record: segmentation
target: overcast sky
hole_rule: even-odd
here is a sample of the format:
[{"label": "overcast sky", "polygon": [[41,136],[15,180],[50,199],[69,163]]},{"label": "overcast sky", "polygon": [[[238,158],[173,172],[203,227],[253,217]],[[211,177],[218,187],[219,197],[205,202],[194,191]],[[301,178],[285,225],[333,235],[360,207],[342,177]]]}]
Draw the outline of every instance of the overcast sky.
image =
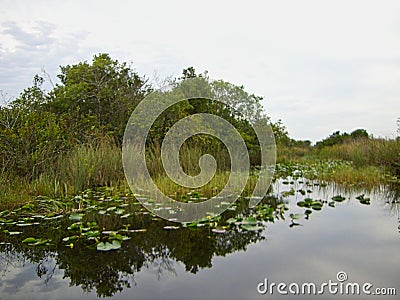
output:
[{"label": "overcast sky", "polygon": [[9,97],[16,96],[26,87],[31,85],[33,76],[44,68],[56,83],[59,66],[91,59],[94,54],[104,52],[121,61],[131,62],[138,73],[153,78],[155,73],[161,78],[171,75],[179,76],[183,68],[194,66],[197,71],[208,70],[211,78],[222,79],[244,86],[246,90],[264,97],[263,105],[273,120],[282,119],[292,137],[300,139],[320,140],[337,130],[350,132],[363,127],[376,136],[394,137],[396,133],[396,120],[400,115],[400,1],[320,1],[75,1],[0,1],[0,90]]}]

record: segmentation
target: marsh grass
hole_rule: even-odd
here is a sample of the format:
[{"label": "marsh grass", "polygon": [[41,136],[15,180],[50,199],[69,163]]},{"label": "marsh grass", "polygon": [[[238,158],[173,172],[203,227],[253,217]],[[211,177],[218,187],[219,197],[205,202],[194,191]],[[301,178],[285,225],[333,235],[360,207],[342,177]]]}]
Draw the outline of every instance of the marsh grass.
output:
[{"label": "marsh grass", "polygon": [[[122,149],[109,140],[102,140],[97,143],[80,145],[66,153],[60,155],[56,163],[47,166],[44,172],[37,177],[32,179],[10,176],[3,173],[0,177],[1,188],[0,195],[0,208],[11,208],[31,201],[37,196],[44,196],[63,199],[69,195],[75,195],[85,190],[106,186],[112,187],[118,190],[128,191],[129,187],[125,177],[122,162]],[[185,200],[192,193],[198,194],[204,197],[212,197],[222,190],[229,178],[229,172],[220,169],[212,180],[206,185],[200,189],[190,189],[179,186],[167,177],[161,161],[160,148],[155,146],[149,148],[146,154],[146,161],[148,170],[159,189],[166,194],[173,195],[178,200]],[[198,164],[199,159],[205,152],[200,149],[183,147],[180,153],[180,162],[183,169],[187,174],[194,175],[198,174],[200,170]],[[223,155],[216,161],[225,168],[229,165]],[[255,185],[256,179],[249,179],[248,186]],[[246,187],[246,195],[251,188]],[[139,183],[140,178],[134,178]]]},{"label": "marsh grass", "polygon": [[352,161],[356,167],[377,166],[383,167],[385,171],[390,172],[396,175],[400,175],[400,138],[395,139],[366,139],[353,141],[353,142],[324,147],[320,149],[316,149],[313,154],[318,157],[324,159],[338,159]]},{"label": "marsh grass", "polygon": [[[66,186],[65,190],[69,193],[77,193],[87,188],[91,188],[99,186],[119,186],[124,179],[124,174],[122,166],[121,149],[110,142],[103,142],[96,145],[82,145],[74,149],[66,155],[61,156],[59,160],[56,172],[51,172],[54,174],[58,174],[59,181],[62,185]],[[58,175],[53,175],[54,177]]]},{"label": "marsh grass", "polygon": [[7,176],[7,174],[3,173],[0,178],[0,187],[1,185],[0,194],[0,209],[2,210],[9,209],[13,209],[25,203],[29,202],[32,198],[30,187],[28,180],[24,179],[25,178],[11,177]]},{"label": "marsh grass", "polygon": [[339,168],[333,172],[323,173],[317,178],[324,181],[333,182],[344,186],[351,185],[360,186],[366,188],[370,188],[386,183],[387,178],[381,168],[375,166],[357,167],[350,165]]},{"label": "marsh grass", "polygon": [[[109,140],[102,140],[95,143],[79,145],[67,153],[60,154],[59,159],[54,163],[48,165],[40,175],[32,179],[18,177],[6,172],[0,173],[0,209],[13,208],[30,201],[39,195],[62,199],[70,195],[78,194],[87,189],[95,189],[102,186],[109,186],[118,190],[129,191],[122,164],[122,150]],[[296,161],[309,171],[311,177],[344,185],[355,185],[368,187],[386,184],[388,180],[396,180],[400,175],[400,139],[395,140],[373,139],[326,147],[313,151],[312,155],[301,150],[294,156]],[[209,198],[219,193],[228,181],[230,165],[224,152],[219,155],[215,155],[219,168],[211,182],[198,189],[190,189],[179,186],[167,177],[161,161],[160,148],[155,146],[150,148],[146,154],[147,167],[154,181],[160,190],[167,195],[171,195],[177,200],[185,201],[194,194]],[[198,164],[199,158],[205,153],[203,149],[197,148],[182,148],[180,155],[180,162],[184,171],[191,175],[196,175],[200,171]],[[258,177],[254,174],[250,176],[242,195],[247,196],[252,193]],[[342,161],[347,163],[332,163],[332,159]],[[393,174],[387,177],[387,173]]]}]

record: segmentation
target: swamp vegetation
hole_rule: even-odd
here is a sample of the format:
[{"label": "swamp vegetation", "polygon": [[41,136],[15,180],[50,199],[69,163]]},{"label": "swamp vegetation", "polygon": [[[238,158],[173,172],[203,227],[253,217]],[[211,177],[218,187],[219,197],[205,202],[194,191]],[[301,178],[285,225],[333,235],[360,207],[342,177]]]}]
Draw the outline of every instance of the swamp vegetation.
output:
[{"label": "swamp vegetation", "polygon": [[[201,135],[187,140],[180,154],[182,168],[189,174],[199,173],[198,160],[204,153],[211,153],[217,160],[218,171],[210,183],[198,189],[190,189],[179,187],[167,178],[160,159],[161,143],[167,131],[178,120],[193,113],[207,112],[223,117],[236,127],[246,142],[252,169],[247,185],[240,199],[235,204],[226,203],[227,209],[222,215],[209,214],[202,219],[189,223],[179,224],[164,220],[147,211],[138,200],[152,205],[152,201],[130,191],[123,172],[121,147],[125,126],[133,109],[154,88],[147,78],[138,74],[127,64],[112,59],[106,54],[98,54],[92,61],[61,67],[60,82],[47,91],[43,89],[44,77],[35,76],[32,86],[0,108],[0,260],[0,268],[5,274],[11,270],[32,274],[46,283],[53,281],[62,282],[66,278],[70,287],[77,286],[88,293],[93,291],[97,297],[110,297],[135,285],[135,276],[146,273],[150,268],[159,280],[165,273],[177,275],[174,265],[183,266],[185,273],[195,274],[212,267],[215,259],[235,253],[243,253],[250,247],[262,244],[272,223],[291,228],[310,227],[313,218],[318,225],[322,215],[329,219],[332,210],[339,209],[348,223],[352,216],[345,213],[344,205],[350,206],[349,211],[360,217],[359,223],[367,227],[364,208],[383,209],[399,223],[400,187],[400,138],[375,138],[362,128],[346,133],[336,132],[314,145],[309,141],[298,141],[291,138],[280,120],[274,124],[261,107],[261,97],[246,92],[243,86],[237,86],[222,80],[211,82],[206,73],[197,74],[193,68],[185,69],[181,78],[169,79],[171,85],[179,86],[183,79],[197,77],[210,82],[210,98],[226,97],[231,100],[231,106],[224,106],[219,102],[203,99],[190,99],[168,109],[153,126],[148,138],[147,167],[159,189],[179,201],[198,202],[216,195],[225,185],[229,177],[229,153],[218,140]],[[277,161],[273,183],[268,193],[256,207],[249,207],[248,202],[260,169],[260,148],[250,122],[256,117],[263,120],[273,128],[277,149]],[[303,253],[305,260],[313,258],[312,248]],[[32,266],[33,272],[14,266],[19,264]],[[348,232],[362,236],[361,230],[354,228]],[[386,225],[385,230],[400,231],[398,227],[390,228]],[[168,207],[157,206],[157,210],[172,210]],[[382,263],[389,269],[391,262]],[[371,257],[369,253],[364,253],[366,259]]]}]

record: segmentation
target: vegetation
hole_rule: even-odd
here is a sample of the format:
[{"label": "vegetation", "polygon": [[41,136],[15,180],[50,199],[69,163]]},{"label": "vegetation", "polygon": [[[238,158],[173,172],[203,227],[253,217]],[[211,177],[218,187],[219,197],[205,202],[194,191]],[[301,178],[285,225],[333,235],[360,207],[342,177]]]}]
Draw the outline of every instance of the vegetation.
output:
[{"label": "vegetation", "polygon": [[375,138],[368,134],[366,130],[362,129],[357,129],[349,134],[345,133],[335,132],[323,140],[318,142],[313,146],[307,141],[290,141],[280,149],[278,144],[278,158],[280,162],[301,162],[307,164],[320,160],[336,160],[349,162],[349,164],[341,168],[333,175],[327,178],[323,178],[342,183],[362,183],[370,182],[376,184],[381,184],[390,181],[399,182],[400,176],[400,136],[395,139],[383,138]]},{"label": "vegetation", "polygon": [[[181,261],[188,272],[197,273],[200,268],[212,267],[212,257],[243,250],[250,244],[264,239],[263,233],[267,223],[287,220],[290,228],[302,225],[321,210],[352,200],[361,205],[370,205],[371,198],[361,193],[390,182],[398,187],[400,180],[400,139],[387,139],[373,138],[364,128],[348,133],[336,132],[314,145],[309,141],[298,141],[291,138],[281,120],[273,124],[261,107],[262,98],[247,92],[244,88],[222,80],[210,81],[206,74],[196,74],[194,68],[185,69],[181,78],[170,79],[171,93],[188,78],[198,77],[210,84],[210,99],[224,97],[231,106],[207,99],[189,99],[169,108],[157,119],[148,136],[146,158],[149,171],[158,187],[165,193],[182,202],[198,202],[215,195],[228,182],[230,162],[229,154],[222,143],[215,138],[196,136],[188,140],[180,150],[181,165],[188,174],[199,173],[198,159],[205,153],[211,153],[217,160],[218,170],[211,182],[198,189],[182,188],[167,178],[160,158],[161,144],[168,129],[180,119],[196,113],[205,112],[221,116],[236,127],[245,141],[253,168],[241,198],[236,203],[220,202],[228,208],[222,215],[209,214],[204,218],[188,223],[178,224],[163,220],[140,205],[144,198],[146,205],[156,205],[152,199],[132,193],[129,189],[123,172],[121,147],[125,126],[131,113],[144,97],[153,90],[147,79],[139,75],[128,65],[112,59],[105,53],[94,57],[92,61],[61,67],[60,83],[48,92],[42,90],[43,78],[35,76],[32,86],[24,90],[19,97],[0,108],[0,229],[0,252],[6,255],[16,254],[24,260],[37,264],[37,276],[53,276],[44,266],[49,257],[56,257],[55,263],[71,281],[69,285],[79,285],[86,291],[96,290],[98,296],[111,296],[129,286],[128,277],[150,263],[160,263],[160,270],[174,271],[170,261]],[[273,188],[256,207],[249,207],[249,196],[256,183],[260,165],[260,147],[252,125],[260,120],[271,125],[276,139],[278,157]],[[333,187],[333,193],[323,199],[315,196],[317,189]],[[393,189],[393,196],[387,197],[393,204],[398,198],[398,189]],[[289,211],[289,199],[294,200],[295,210]],[[356,195],[345,193],[344,187],[356,191]],[[178,213],[167,206],[159,206],[173,214]],[[97,261],[91,268],[87,267],[87,261]]]},{"label": "vegetation", "polygon": [[[137,74],[131,66],[112,59],[108,54],[100,54],[93,57],[92,61],[61,67],[58,84],[49,91],[42,90],[44,79],[36,74],[32,86],[24,90],[18,98],[0,107],[0,208],[16,208],[40,195],[63,199],[68,195],[74,195],[86,189],[107,186],[126,191],[127,187],[121,163],[121,145],[126,123],[135,107],[153,88],[146,78]],[[191,67],[184,70],[182,77],[168,80],[173,89],[181,84],[184,79],[196,77],[207,81],[210,86],[210,99],[224,98],[231,104],[227,107],[219,102],[205,99],[190,99],[173,106],[162,114],[154,124],[148,138],[147,162],[149,171],[164,191],[180,199],[190,191],[181,189],[165,178],[160,156],[161,143],[168,129],[180,119],[195,113],[206,112],[223,117],[237,128],[246,142],[252,166],[260,166],[260,153],[258,141],[252,126],[256,120],[262,120],[272,126],[277,146],[278,161],[286,164],[302,162],[305,168],[321,160],[337,160],[346,162],[330,173],[322,172],[318,175],[321,179],[353,184],[381,184],[389,180],[398,182],[400,174],[400,139],[375,139],[362,128],[349,133],[336,132],[312,146],[310,141],[298,141],[291,138],[281,120],[273,124],[263,110],[261,104],[262,98],[246,91],[243,86],[237,86],[222,80],[210,81],[206,73],[199,74]],[[194,136],[183,146],[181,156],[183,169],[190,174],[195,174],[199,171],[197,162],[199,157],[206,152],[212,154],[217,160],[219,172],[212,183],[198,192],[208,196],[215,194],[215,187],[222,188],[227,181],[230,164],[229,155],[224,145],[216,139],[203,136]],[[249,189],[255,184],[251,176],[248,185]]]}]

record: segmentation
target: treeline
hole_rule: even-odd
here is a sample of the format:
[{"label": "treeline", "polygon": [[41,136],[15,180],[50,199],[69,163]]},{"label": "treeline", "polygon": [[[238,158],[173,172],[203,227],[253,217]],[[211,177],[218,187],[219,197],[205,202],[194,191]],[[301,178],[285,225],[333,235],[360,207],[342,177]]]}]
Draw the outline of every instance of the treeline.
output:
[{"label": "treeline", "polygon": [[[59,81],[49,92],[43,89],[45,79],[37,74],[34,78],[32,86],[28,87],[15,99],[0,108],[0,157],[1,163],[0,178],[3,196],[8,186],[12,188],[32,190],[32,194],[53,192],[54,194],[75,192],[88,187],[113,183],[117,180],[124,180],[120,153],[125,127],[131,114],[140,101],[155,89],[146,77],[139,74],[127,63],[112,59],[108,54],[100,54],[93,57],[91,62],[84,61],[77,64],[60,67]],[[223,97],[231,105],[225,106],[219,102],[202,99],[194,99],[180,102],[164,112],[154,124],[148,137],[150,164],[154,166],[153,171],[157,173],[160,166],[156,164],[161,142],[170,127],[183,117],[197,113],[205,112],[221,116],[236,127],[245,141],[248,148],[252,165],[260,164],[259,144],[251,123],[255,120],[263,120],[273,127],[277,143],[281,145],[288,136],[282,122],[272,123],[263,110],[260,97],[245,91],[244,86],[238,86],[222,80],[212,81],[208,78],[207,73],[197,74],[194,68],[184,69],[181,77],[167,80],[170,87],[179,86],[184,79],[198,77],[208,82],[210,86],[210,99]],[[216,154],[223,169],[229,167],[227,150],[217,139],[193,137],[187,145],[197,147],[195,152],[200,155],[205,150]],[[188,167],[198,168],[197,160],[192,157],[193,165]]]}]

